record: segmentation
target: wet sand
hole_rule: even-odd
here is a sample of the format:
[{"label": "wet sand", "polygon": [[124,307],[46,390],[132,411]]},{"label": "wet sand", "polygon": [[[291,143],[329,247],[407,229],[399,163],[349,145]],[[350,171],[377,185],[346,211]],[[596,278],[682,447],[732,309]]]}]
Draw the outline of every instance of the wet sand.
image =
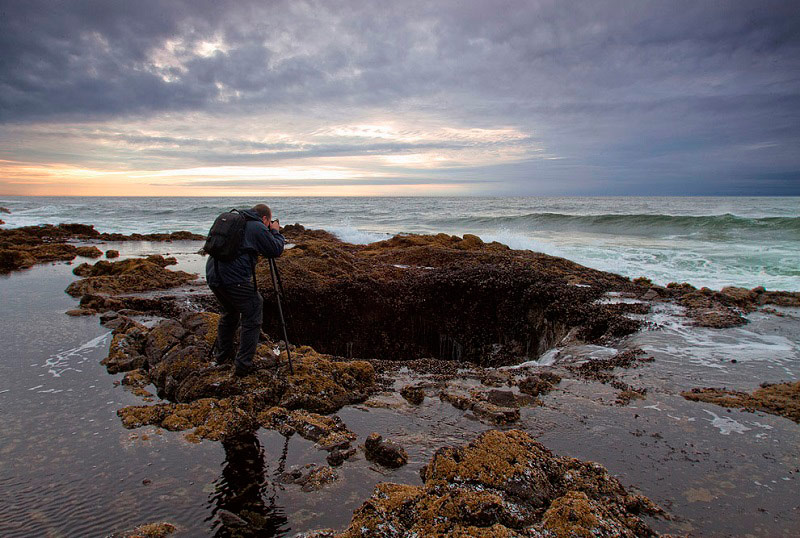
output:
[{"label": "wet sand", "polygon": [[[63,314],[77,303],[62,291],[75,279],[69,264],[42,265],[0,278],[2,349],[0,353],[0,428],[4,433],[0,441],[0,490],[11,502],[0,507],[0,532],[4,537],[53,534],[99,536],[163,518],[176,524],[184,536],[213,535],[217,513],[252,483],[259,484],[258,494],[279,535],[326,527],[343,528],[379,481],[420,484],[419,470],[440,446],[467,443],[479,432],[495,427],[439,399],[432,388],[421,405],[413,407],[396,392],[375,395],[363,404],[343,408],[337,413],[362,442],[374,430],[399,442],[409,454],[409,465],[391,471],[366,461],[361,452],[338,468],[340,479],[317,492],[304,492],[296,485],[279,483],[276,476],[293,465],[324,462],[325,454],[297,435],[286,440],[279,433],[262,429],[249,444],[228,447],[214,442],[188,443],[182,433],[146,428],[126,431],[120,423],[115,410],[142,400],[115,384],[123,375],[109,376],[99,362],[106,355],[110,337],[95,317],[70,317]],[[800,524],[796,482],[800,476],[800,427],[791,420],[759,412],[754,413],[684,400],[679,392],[697,387],[714,386],[750,391],[763,382],[792,381],[800,377],[800,312],[786,308],[783,318],[759,311],[748,314],[749,325],[727,329],[694,328],[670,305],[657,305],[649,316],[659,327],[630,335],[609,349],[589,345],[547,354],[548,366],[530,365],[531,371],[547,370],[566,373],[557,389],[542,397],[543,406],[522,407],[520,421],[508,427],[523,429],[557,454],[598,461],[625,484],[660,504],[674,519],[648,521],[659,532],[717,535],[794,536]],[[631,386],[647,388],[646,398],[623,406],[615,405],[617,390],[603,383],[571,378],[565,368],[588,354],[607,357],[622,349],[639,347],[656,360],[615,374]],[[192,241],[169,243],[107,243],[125,256],[159,253],[178,256],[178,270],[202,273],[204,260],[195,253],[200,244]],[[395,388],[426,381],[427,376],[404,369],[387,381]],[[449,383],[475,388],[481,383],[467,372]],[[189,306],[201,288],[191,287],[184,297]]]}]

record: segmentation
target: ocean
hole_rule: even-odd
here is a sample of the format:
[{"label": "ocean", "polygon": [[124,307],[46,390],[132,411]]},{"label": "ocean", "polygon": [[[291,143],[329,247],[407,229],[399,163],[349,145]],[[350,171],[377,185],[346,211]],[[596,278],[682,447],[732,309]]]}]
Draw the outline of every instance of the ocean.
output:
[{"label": "ocean", "polygon": [[185,230],[205,234],[218,212],[235,207],[249,207],[262,201],[269,204],[282,224],[299,223],[307,227],[329,230],[345,241],[362,244],[384,239],[399,233],[423,233],[476,234],[486,241],[498,241],[516,249],[528,249],[573,260],[587,266],[632,277],[646,276],[658,284],[684,281],[699,287],[741,286],[800,291],[800,197],[511,197],[493,198],[457,197],[341,197],[284,197],[269,199],[190,197],[151,198],[89,197],[0,197],[0,205],[12,211],[1,216],[7,227],[77,222],[92,224],[101,232],[143,233]]}]

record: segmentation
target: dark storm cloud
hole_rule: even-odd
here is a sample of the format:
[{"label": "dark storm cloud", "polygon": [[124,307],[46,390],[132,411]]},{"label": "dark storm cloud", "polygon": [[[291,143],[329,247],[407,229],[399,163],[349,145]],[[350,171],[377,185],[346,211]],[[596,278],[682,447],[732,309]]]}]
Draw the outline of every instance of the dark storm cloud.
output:
[{"label": "dark storm cloud", "polygon": [[[754,189],[780,182],[782,191],[800,191],[800,31],[800,12],[795,1],[739,2],[569,2],[491,1],[382,2],[106,1],[44,2],[0,1],[0,122],[19,124],[127,117],[144,118],[170,112],[210,112],[235,115],[267,111],[348,110],[380,109],[400,115],[409,110],[433,113],[461,124],[489,128],[505,124],[535,135],[559,161],[532,160],[492,169],[508,173],[508,192],[541,192],[543,182],[569,180],[576,189],[596,184],[595,191],[629,189],[640,193],[658,191],[664,185],[692,186],[691,178],[702,179],[705,189],[717,193],[740,180]],[[178,148],[152,148],[153,155],[187,153],[207,162],[248,162],[308,155],[364,155],[373,151],[400,152],[416,149],[390,142],[372,149],[364,145],[321,145],[315,148],[263,147],[242,141],[215,150],[187,137],[176,142]]]}]

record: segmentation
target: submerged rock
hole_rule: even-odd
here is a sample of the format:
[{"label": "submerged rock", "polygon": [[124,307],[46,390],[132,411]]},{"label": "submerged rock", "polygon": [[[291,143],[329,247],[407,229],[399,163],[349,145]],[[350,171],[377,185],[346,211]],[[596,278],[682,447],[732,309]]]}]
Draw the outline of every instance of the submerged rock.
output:
[{"label": "submerged rock", "polygon": [[338,448],[331,451],[326,458],[326,460],[331,467],[336,467],[342,465],[344,461],[355,455],[357,451],[355,447],[353,447],[344,449]]},{"label": "submerged rock", "polygon": [[794,382],[771,384],[764,384],[750,394],[746,393],[714,388],[696,388],[680,394],[688,400],[705,402],[731,408],[740,408],[747,411],[761,411],[771,414],[785,417],[800,424],[800,381]]},{"label": "submerged rock", "polygon": [[486,393],[479,392],[469,393],[460,390],[446,389],[439,392],[439,399],[449,403],[458,409],[472,411],[478,418],[496,425],[504,425],[519,420],[520,416],[519,406],[533,403],[532,399],[521,397],[507,391],[490,391]]},{"label": "submerged rock", "polygon": [[467,446],[440,448],[421,472],[422,486],[385,483],[378,484],[372,496],[356,511],[348,528],[336,535],[340,538],[410,536],[540,536],[645,537],[658,535],[639,517],[643,515],[662,515],[663,511],[645,497],[629,493],[601,465],[556,456],[524,432],[516,430],[503,432],[492,430],[482,434]]},{"label": "submerged rock", "polygon": [[381,435],[373,432],[367,438],[364,445],[365,455],[368,460],[390,468],[398,468],[404,465],[408,462],[408,455],[404,449],[394,441],[383,439]]},{"label": "submerged rock", "polygon": [[321,489],[326,485],[335,481],[338,479],[338,473],[330,467],[326,466],[319,467],[313,463],[300,466],[296,466],[280,475],[279,480],[285,483],[291,483],[300,485],[302,490],[306,492],[315,491]]},{"label": "submerged rock", "polygon": [[315,442],[320,449],[330,451],[346,449],[350,448],[350,442],[356,439],[356,435],[348,429],[338,416],[325,416],[301,410],[289,411],[285,408],[275,406],[268,409],[258,415],[259,423],[265,428],[277,430],[283,435],[287,436],[297,433],[302,437]]},{"label": "submerged rock", "polygon": [[177,529],[175,525],[165,522],[156,522],[137,526],[131,530],[109,535],[109,538],[164,538],[174,533]]},{"label": "submerged rock", "polygon": [[636,368],[646,363],[655,361],[652,357],[642,356],[646,353],[638,347],[622,351],[607,359],[590,359],[578,365],[572,365],[565,367],[570,371],[583,379],[607,384],[620,391],[615,400],[616,405],[627,405],[632,399],[644,399],[647,392],[647,388],[636,388],[618,379],[613,370],[617,368]]}]

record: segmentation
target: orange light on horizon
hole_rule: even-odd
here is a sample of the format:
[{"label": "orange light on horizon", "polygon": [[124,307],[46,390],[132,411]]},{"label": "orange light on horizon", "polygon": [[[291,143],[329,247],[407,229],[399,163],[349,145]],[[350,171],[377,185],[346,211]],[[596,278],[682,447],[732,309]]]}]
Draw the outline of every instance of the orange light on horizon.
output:
[{"label": "orange light on horizon", "polygon": [[[226,166],[150,171],[118,171],[90,169],[61,164],[32,164],[0,160],[0,195],[23,196],[395,196],[457,194],[466,192],[466,185],[457,183],[377,183],[386,174],[378,172],[367,172],[339,166],[286,166],[270,167]],[[359,180],[359,184],[346,184],[351,180]],[[368,183],[373,178],[376,183]]]}]

